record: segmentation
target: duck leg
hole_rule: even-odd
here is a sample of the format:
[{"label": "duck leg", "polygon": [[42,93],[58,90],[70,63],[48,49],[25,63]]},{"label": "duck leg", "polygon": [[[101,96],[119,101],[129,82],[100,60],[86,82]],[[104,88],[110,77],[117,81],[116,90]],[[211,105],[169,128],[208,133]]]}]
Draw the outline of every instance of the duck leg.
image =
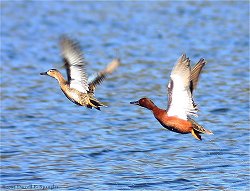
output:
[{"label": "duck leg", "polygon": [[193,129],[192,128],[191,134],[198,140],[202,140],[202,139],[198,132]]}]

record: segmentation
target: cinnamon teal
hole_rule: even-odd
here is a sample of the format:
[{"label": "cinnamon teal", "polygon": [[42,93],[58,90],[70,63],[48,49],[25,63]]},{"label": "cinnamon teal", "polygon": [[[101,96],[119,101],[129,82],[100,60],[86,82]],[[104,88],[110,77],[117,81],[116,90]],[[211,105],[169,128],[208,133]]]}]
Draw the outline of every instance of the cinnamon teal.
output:
[{"label": "cinnamon teal", "polygon": [[168,106],[167,110],[158,108],[149,98],[142,98],[138,101],[130,102],[132,104],[138,105],[146,108],[152,111],[154,116],[160,123],[164,127],[171,131],[178,133],[184,134],[191,133],[197,140],[202,140],[200,134],[213,134],[211,131],[207,130],[192,119],[191,116],[197,116],[197,106],[194,102],[193,97],[193,92],[197,85],[200,73],[206,62],[202,57],[199,61],[191,70],[189,57],[188,59],[185,54],[180,57],[172,71],[170,77],[170,81],[168,85]]},{"label": "cinnamon teal", "polygon": [[120,59],[115,59],[103,70],[98,73],[94,79],[88,82],[87,74],[85,70],[86,62],[81,51],[79,46],[77,42],[71,39],[66,36],[62,36],[60,40],[61,51],[64,63],[64,67],[66,68],[67,76],[67,80],[65,80],[62,74],[56,69],[51,69],[46,72],[39,73],[42,75],[47,75],[55,78],[58,82],[61,89],[68,99],[74,103],[81,106],[85,106],[88,108],[94,108],[100,110],[100,107],[105,106],[104,104],[97,100],[94,96],[94,92],[97,86],[105,79],[107,75],[111,73],[117,68],[120,63]]}]

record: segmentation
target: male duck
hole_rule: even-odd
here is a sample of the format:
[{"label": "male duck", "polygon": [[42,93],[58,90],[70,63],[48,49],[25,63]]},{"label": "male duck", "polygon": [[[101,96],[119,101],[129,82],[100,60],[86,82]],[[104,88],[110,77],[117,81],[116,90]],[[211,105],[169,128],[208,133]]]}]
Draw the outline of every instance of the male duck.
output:
[{"label": "male duck", "polygon": [[120,63],[120,59],[114,59],[104,70],[100,71],[94,79],[88,82],[88,78],[85,70],[86,62],[80,49],[78,43],[69,38],[65,36],[61,36],[60,42],[61,50],[65,68],[66,68],[67,76],[68,80],[65,80],[63,76],[59,71],[55,69],[51,69],[46,72],[40,73],[42,75],[47,75],[52,77],[56,79],[59,83],[61,89],[68,99],[74,103],[81,106],[85,106],[89,108],[95,107],[93,108],[100,110],[100,106],[106,106],[94,97],[94,93],[96,86],[100,84],[106,77],[106,76],[114,71]]},{"label": "male duck", "polygon": [[192,94],[197,85],[199,76],[202,69],[206,63],[205,59],[200,59],[198,63],[191,70],[189,57],[188,59],[184,53],[179,59],[177,63],[173,69],[170,76],[170,81],[168,85],[168,109],[166,110],[158,108],[150,99],[146,98],[141,98],[140,100],[133,102],[129,102],[132,104],[138,105],[146,108],[152,111],[155,117],[160,123],[164,127],[171,131],[178,133],[185,134],[190,133],[197,139],[202,141],[200,133],[207,134],[213,134],[211,131],[207,130],[192,119],[191,120],[190,115],[197,116],[197,105],[194,103]]}]

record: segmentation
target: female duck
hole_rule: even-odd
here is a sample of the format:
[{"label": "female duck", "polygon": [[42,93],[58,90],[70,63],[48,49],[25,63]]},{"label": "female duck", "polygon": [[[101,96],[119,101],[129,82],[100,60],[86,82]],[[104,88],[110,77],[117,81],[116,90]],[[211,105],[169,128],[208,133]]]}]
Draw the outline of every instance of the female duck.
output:
[{"label": "female duck", "polygon": [[100,106],[106,106],[94,97],[94,93],[96,86],[100,84],[106,77],[106,76],[114,71],[120,63],[120,59],[114,59],[105,69],[98,73],[96,77],[88,83],[88,78],[85,70],[86,62],[83,56],[79,47],[78,43],[72,40],[65,36],[63,36],[60,41],[62,55],[67,74],[68,80],[65,80],[61,73],[55,69],[51,69],[46,72],[40,73],[42,75],[47,75],[52,77],[56,79],[59,83],[61,89],[68,99],[74,103],[81,106],[85,106],[89,108],[95,107],[93,108],[100,110]]},{"label": "female duck", "polygon": [[197,105],[194,103],[192,94],[197,85],[198,79],[201,71],[206,62],[204,59],[200,59],[200,61],[196,64],[192,70],[191,70],[189,57],[188,59],[184,53],[178,61],[176,65],[171,72],[170,81],[168,85],[168,109],[164,110],[157,107],[150,99],[146,98],[141,98],[140,100],[133,102],[129,102],[132,104],[138,105],[146,108],[152,111],[155,117],[160,123],[164,127],[171,131],[184,134],[190,133],[197,139],[202,141],[200,133],[211,134],[213,133],[206,129],[190,118],[190,115],[197,116]]}]

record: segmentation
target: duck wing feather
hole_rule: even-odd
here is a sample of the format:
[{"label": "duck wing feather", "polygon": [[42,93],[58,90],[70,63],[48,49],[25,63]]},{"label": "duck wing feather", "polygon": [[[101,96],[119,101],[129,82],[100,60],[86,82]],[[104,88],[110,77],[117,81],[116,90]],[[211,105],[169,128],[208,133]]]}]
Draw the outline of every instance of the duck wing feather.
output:
[{"label": "duck wing feather", "polygon": [[201,58],[199,61],[192,69],[190,78],[191,82],[190,87],[191,93],[193,93],[193,90],[196,89],[198,82],[200,74],[202,69],[205,65],[207,63],[204,58]]},{"label": "duck wing feather", "polygon": [[118,58],[114,59],[113,58],[112,62],[111,62],[107,65],[105,69],[99,72],[94,76],[92,80],[89,81],[89,91],[90,93],[94,93],[96,86],[101,84],[103,81],[107,76],[107,75],[112,73],[120,64],[120,59]]},{"label": "duck wing feather", "polygon": [[73,88],[83,93],[87,93],[88,89],[88,85],[87,78],[86,70],[85,68],[87,63],[86,62],[81,51],[79,46],[77,42],[71,39],[66,36],[62,36],[60,40],[61,52],[66,70],[68,79],[68,82],[71,88]]},{"label": "duck wing feather", "polygon": [[184,53],[179,59],[173,69],[170,76],[170,81],[168,85],[168,107],[167,112],[169,116],[175,116],[182,119],[187,120],[188,116],[190,115],[197,116],[197,112],[198,110],[193,100],[192,95],[190,88],[191,78],[191,70],[189,57],[188,59]]}]

